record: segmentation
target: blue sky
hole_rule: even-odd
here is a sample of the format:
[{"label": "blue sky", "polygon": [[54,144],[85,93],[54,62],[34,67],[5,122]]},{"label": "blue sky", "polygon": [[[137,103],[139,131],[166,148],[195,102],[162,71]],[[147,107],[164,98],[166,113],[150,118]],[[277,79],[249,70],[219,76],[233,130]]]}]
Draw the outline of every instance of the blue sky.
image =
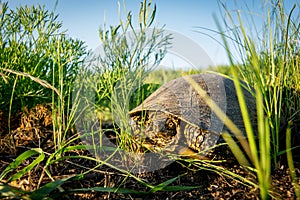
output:
[{"label": "blue sky", "polygon": [[[167,29],[185,36],[199,45],[207,54],[214,64],[224,64],[228,63],[226,54],[222,46],[217,42],[206,35],[202,34],[196,31],[207,32],[210,36],[219,40],[218,34],[206,31],[196,27],[204,27],[210,29],[217,30],[213,16],[215,14],[221,21],[224,16],[221,15],[218,2],[225,2],[230,11],[234,12],[238,9],[243,13],[247,13],[249,9],[253,11],[255,22],[259,24],[262,22],[262,16],[261,9],[264,1],[254,0],[220,0],[190,0],[186,1],[180,0],[153,0],[157,7],[157,14],[155,24],[159,26],[165,25]],[[100,43],[98,35],[99,27],[103,25],[105,15],[107,25],[117,25],[119,21],[118,14],[118,0],[59,0],[55,12],[63,23],[63,27],[71,37],[77,38],[85,41],[90,49],[95,49]],[[55,0],[15,0],[9,2],[9,7],[13,8],[20,5],[29,5],[36,4],[45,5],[48,10],[53,10],[55,6]],[[141,0],[126,0],[126,11],[132,11],[134,19],[138,17],[138,12]],[[294,1],[286,1],[287,8],[289,10]],[[121,11],[125,17],[123,6],[123,0],[120,0]]]}]

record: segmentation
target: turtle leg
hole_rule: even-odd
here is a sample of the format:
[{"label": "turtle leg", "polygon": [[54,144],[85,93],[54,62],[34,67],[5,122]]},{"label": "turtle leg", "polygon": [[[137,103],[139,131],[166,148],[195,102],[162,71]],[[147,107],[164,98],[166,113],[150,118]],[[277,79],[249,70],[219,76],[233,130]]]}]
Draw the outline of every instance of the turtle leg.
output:
[{"label": "turtle leg", "polygon": [[[180,130],[182,134],[185,138],[186,146],[188,146],[180,151],[189,153],[190,151],[197,152],[198,152],[199,157],[206,157],[207,154],[212,151],[212,150],[216,144],[219,137],[219,134],[214,133],[208,130],[203,129],[198,126],[185,122],[181,124],[181,130]],[[188,148],[189,150],[185,149]]]},{"label": "turtle leg", "polygon": [[181,131],[185,137],[186,142],[188,146],[188,147],[196,151],[201,152],[201,150],[206,149],[205,145],[204,147],[204,142],[205,138],[208,133],[208,131],[201,128],[192,124],[184,122],[181,126]]},{"label": "turtle leg", "polygon": [[198,160],[211,160],[211,158],[207,157],[196,152],[192,149],[186,146],[180,145],[173,145],[170,147],[163,148],[163,149],[152,144],[147,143],[143,143],[143,147],[151,151],[158,152],[164,152],[168,154],[171,153],[169,154],[177,155],[183,157],[192,158]]},{"label": "turtle leg", "polygon": [[178,146],[177,149],[179,155],[185,157],[191,158],[199,160],[211,160],[211,158],[205,156],[195,152],[195,151],[188,147],[182,146]]}]

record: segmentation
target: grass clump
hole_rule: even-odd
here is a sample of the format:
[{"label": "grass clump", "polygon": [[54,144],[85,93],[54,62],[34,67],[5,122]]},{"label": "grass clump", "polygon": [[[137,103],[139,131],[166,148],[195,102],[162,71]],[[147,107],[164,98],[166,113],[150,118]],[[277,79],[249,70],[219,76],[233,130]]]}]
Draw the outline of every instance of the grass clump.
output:
[{"label": "grass clump", "polygon": [[[3,152],[2,150],[8,148],[19,148],[14,151],[20,154],[11,164],[4,169],[0,176],[1,183],[0,188],[0,197],[7,195],[13,197],[18,197],[13,195],[18,193],[27,195],[29,192],[23,192],[19,189],[6,185],[19,180],[26,176],[40,166],[44,165],[44,172],[48,175],[51,180],[54,180],[48,167],[59,160],[66,151],[62,151],[66,146],[70,144],[66,134],[73,128],[74,118],[74,110],[70,108],[74,104],[76,107],[76,102],[72,102],[71,95],[74,89],[74,82],[78,74],[87,52],[83,42],[68,37],[65,31],[61,31],[62,23],[57,21],[58,16],[41,6],[30,6],[18,7],[14,10],[9,9],[7,2],[1,2],[0,11],[0,90],[1,88],[0,101],[1,119],[8,118],[2,124],[1,130],[5,130],[0,135],[1,149],[1,154],[9,152]],[[36,113],[28,113],[28,109],[40,104],[49,105],[50,102],[50,110],[43,106],[35,107]],[[14,123],[20,119],[20,124],[13,124],[21,126],[16,130],[12,130],[10,122],[17,118]],[[38,148],[45,142],[54,148],[48,152],[44,149]],[[26,141],[24,146],[18,143],[24,136]],[[22,116],[14,116],[23,110]],[[40,182],[45,174],[41,173]],[[80,149],[80,145],[72,149]],[[24,166],[25,162],[30,162],[30,164]],[[20,134],[21,139],[15,136]],[[48,111],[53,114],[48,115]],[[45,130],[49,128],[53,130]],[[9,146],[13,141],[13,145]]]},{"label": "grass clump", "polygon": [[[244,24],[245,18],[244,13],[238,12],[234,13],[229,11],[228,7],[223,5],[226,17],[229,21],[224,21],[225,26],[231,35],[224,36],[223,31],[221,33],[231,64],[232,73],[235,78],[235,83],[238,83],[238,78],[242,78],[247,84],[255,89],[256,93],[257,105],[258,135],[257,140],[251,128],[247,129],[247,133],[250,150],[250,157],[258,177],[258,181],[261,197],[263,199],[267,199],[270,194],[271,166],[278,167],[278,162],[279,156],[286,152],[290,153],[290,145],[285,147],[289,149],[280,149],[280,147],[285,146],[285,131],[284,126],[288,123],[297,126],[295,123],[300,120],[298,113],[300,109],[299,105],[300,95],[299,87],[300,82],[299,65],[299,12],[295,11],[299,5],[295,4],[289,11],[285,11],[284,1],[267,1],[267,7],[263,9],[267,13],[263,13],[264,19],[261,30],[261,35],[259,31],[252,33],[247,30],[258,30],[255,24]],[[231,48],[229,46],[228,38],[232,38],[233,44],[239,55],[242,60],[242,64],[237,64],[233,59]],[[248,118],[242,95],[238,95],[241,108],[242,108],[245,127],[250,127],[251,122]],[[288,155],[289,167],[293,163],[291,155]],[[290,132],[288,128],[289,141],[291,139]],[[235,84],[238,92],[239,84]],[[250,16],[252,22],[254,16]]]},{"label": "grass clump", "polygon": [[58,21],[58,16],[39,5],[31,6],[18,7],[14,10],[8,8],[8,2],[3,2],[0,8],[0,72],[1,76],[0,81],[0,87],[1,91],[0,98],[0,110],[7,115],[8,121],[8,133],[10,130],[10,121],[18,113],[26,108],[31,108],[39,104],[52,103],[53,115],[54,123],[53,130],[55,134],[53,134],[55,144],[58,145],[65,140],[65,133],[70,130],[73,119],[69,116],[73,115],[70,110],[71,106],[71,96],[75,79],[78,74],[87,52],[85,45],[82,41],[71,38],[66,35],[66,32],[61,30],[63,24]]},{"label": "grass clump", "polygon": [[[8,2],[2,2],[0,9],[0,71],[1,75],[0,84],[1,88],[0,101],[0,110],[7,112],[11,110],[14,114],[26,106],[31,107],[40,103],[48,103],[52,101],[52,91],[44,87],[41,81],[32,81],[28,76],[34,77],[37,79],[45,81],[54,87],[59,89],[59,86],[70,87],[79,69],[80,64],[84,55],[87,53],[83,42],[67,37],[66,33],[61,30],[62,23],[57,20],[58,16],[41,6],[30,6],[19,7],[14,10],[8,9]],[[70,93],[70,89],[66,88],[62,94],[65,99]],[[8,70],[27,74],[27,76],[9,71]],[[63,78],[58,77],[59,71],[61,71]]]},{"label": "grass clump", "polygon": [[[299,72],[299,44],[299,19],[299,14],[295,13],[296,3],[290,11],[285,12],[284,1],[279,1],[279,3],[272,2],[274,6],[267,14],[267,19],[264,25],[265,29],[263,29],[263,42],[258,46],[254,46],[254,41],[246,35],[246,33],[242,30],[239,40],[244,42],[244,46],[246,53],[244,64],[240,66],[239,71],[251,85],[257,85],[262,92],[263,98],[263,102],[265,106],[265,113],[267,116],[271,128],[273,164],[276,165],[279,152],[280,143],[279,145],[282,124],[283,120],[286,124],[286,122],[296,117],[300,109],[299,104],[300,95],[299,90],[300,77]],[[242,22],[239,26],[243,27]]]},{"label": "grass clump", "polygon": [[[143,1],[140,7],[138,19],[136,26],[133,22],[132,12],[128,12],[124,20],[121,19],[118,25],[107,28],[105,24],[99,28],[99,36],[102,43],[101,50],[99,50],[103,53],[91,55],[87,63],[87,70],[83,71],[82,80],[86,83],[84,87],[92,88],[90,91],[95,94],[95,98],[93,95],[87,101],[92,107],[86,105],[85,103],[80,106],[93,109],[85,112],[92,113],[94,109],[97,110],[97,116],[93,119],[100,120],[101,125],[106,120],[101,117],[106,113],[112,113],[110,120],[115,121],[120,129],[119,140],[119,145],[128,148],[131,134],[128,134],[130,131],[128,124],[128,112],[159,87],[157,84],[145,84],[145,79],[149,73],[157,66],[164,57],[172,36],[164,34],[164,27],[157,28],[154,24],[155,20],[156,8],[151,2]],[[119,3],[119,12],[122,6]]]}]

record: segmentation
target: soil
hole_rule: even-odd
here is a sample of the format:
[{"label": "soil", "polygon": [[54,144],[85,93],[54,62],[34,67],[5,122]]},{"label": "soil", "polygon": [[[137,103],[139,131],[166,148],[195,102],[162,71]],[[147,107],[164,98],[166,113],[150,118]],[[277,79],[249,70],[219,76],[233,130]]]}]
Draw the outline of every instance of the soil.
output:
[{"label": "soil", "polygon": [[[59,198],[68,199],[134,199],[138,200],[147,199],[253,199],[259,199],[259,188],[241,181],[229,177],[224,173],[220,173],[211,168],[205,170],[206,162],[186,162],[183,160],[177,160],[165,167],[154,171],[144,172],[135,174],[136,177],[152,185],[157,185],[173,178],[178,177],[169,186],[180,186],[183,189],[174,191],[165,191],[161,190],[153,193],[141,194],[135,194],[117,193],[109,191],[105,192],[97,192],[93,190],[86,192],[79,192],[66,194]],[[51,105],[39,105],[31,109],[24,109],[24,111],[11,118],[10,127],[10,132],[8,126],[7,116],[0,112],[0,171],[2,171],[23,152],[31,148],[41,148],[46,152],[46,158],[54,152],[52,118]],[[119,171],[108,166],[103,165],[92,172],[85,174],[81,180],[70,180],[63,184],[59,190],[67,191],[73,189],[101,187],[106,188],[116,187],[130,189],[142,192],[148,192],[150,189],[133,178],[127,176]],[[272,199],[296,199],[290,172],[284,157],[280,157],[276,168],[272,168],[271,186],[270,193]],[[48,168],[54,180],[58,180],[82,173],[96,166],[96,162],[80,158],[73,158],[75,159],[61,161],[53,164]],[[8,184],[13,187],[28,191],[33,191],[47,183],[52,181],[46,174],[43,167],[46,162],[42,162],[24,176]],[[225,169],[243,177],[252,182],[257,182],[257,178],[254,172],[246,168],[239,165],[230,152],[227,147],[222,146],[216,150],[214,155],[219,155],[219,159],[226,160],[215,165],[220,168]],[[65,153],[69,155],[81,155],[92,156],[89,151],[83,150],[76,150]],[[294,165],[298,183],[300,185],[300,163],[296,157]],[[15,173],[23,167],[29,165],[33,158],[25,160],[13,173]],[[182,186],[197,186],[194,189],[184,190]],[[77,133],[70,132],[68,135],[73,135]],[[50,194],[53,196],[58,190]],[[81,141],[75,141],[76,145]],[[5,183],[4,179],[0,183]]]}]

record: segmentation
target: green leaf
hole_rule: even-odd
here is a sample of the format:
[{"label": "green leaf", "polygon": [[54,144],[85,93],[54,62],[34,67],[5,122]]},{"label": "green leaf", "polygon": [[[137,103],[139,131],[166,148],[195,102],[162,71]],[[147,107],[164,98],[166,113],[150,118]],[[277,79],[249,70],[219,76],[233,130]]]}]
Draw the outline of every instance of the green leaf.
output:
[{"label": "green leaf", "polygon": [[0,183],[0,196],[1,200],[3,198],[14,199],[18,199],[23,198],[21,199],[26,199],[26,197],[24,197],[28,195],[28,192],[26,191],[24,191],[20,189],[10,186],[9,185]]},{"label": "green leaf", "polygon": [[32,168],[43,160],[45,156],[41,148],[34,148],[23,153],[19,156],[2,172],[0,176],[0,180],[2,180],[8,173],[14,169],[15,169],[25,160],[35,155],[40,154],[40,156],[29,165],[18,172],[11,177],[11,181],[15,180],[19,178],[32,169]]},{"label": "green leaf", "polygon": [[149,192],[143,192],[130,189],[122,188],[111,188],[97,187],[94,187],[90,188],[86,188],[72,189],[67,191],[59,192],[56,193],[50,196],[52,197],[50,198],[57,199],[63,196],[64,195],[72,193],[80,193],[97,192],[106,192],[106,193],[110,192],[124,194],[136,194],[140,195],[142,194],[146,194]]},{"label": "green leaf", "polygon": [[37,153],[40,153],[40,155],[31,163],[27,166],[25,167],[21,170],[15,174],[11,177],[11,181],[13,181],[21,177],[27,173],[34,167],[40,163],[40,162],[44,160],[45,156],[45,154],[41,151]]},{"label": "green leaf", "polygon": [[175,177],[166,181],[162,183],[161,183],[153,188],[148,192],[153,193],[154,193],[158,191],[162,190],[168,186],[170,184],[179,178],[181,176],[176,176],[178,177]]},{"label": "green leaf", "polygon": [[190,190],[200,188],[203,186],[167,186],[162,190],[165,191],[169,191],[167,192],[175,191],[179,191]]},{"label": "green leaf", "polygon": [[95,187],[91,188],[83,188],[71,190],[74,192],[86,192],[90,191],[101,192],[110,192],[126,194],[146,194],[146,192],[142,192],[130,189],[122,188],[110,188],[98,187]]},{"label": "green leaf", "polygon": [[67,181],[75,177],[74,176],[67,178],[58,180],[53,182],[48,183],[40,188],[34,191],[30,196],[31,199],[33,200],[37,200],[45,198],[48,195],[54,190],[58,187],[60,186]]}]

